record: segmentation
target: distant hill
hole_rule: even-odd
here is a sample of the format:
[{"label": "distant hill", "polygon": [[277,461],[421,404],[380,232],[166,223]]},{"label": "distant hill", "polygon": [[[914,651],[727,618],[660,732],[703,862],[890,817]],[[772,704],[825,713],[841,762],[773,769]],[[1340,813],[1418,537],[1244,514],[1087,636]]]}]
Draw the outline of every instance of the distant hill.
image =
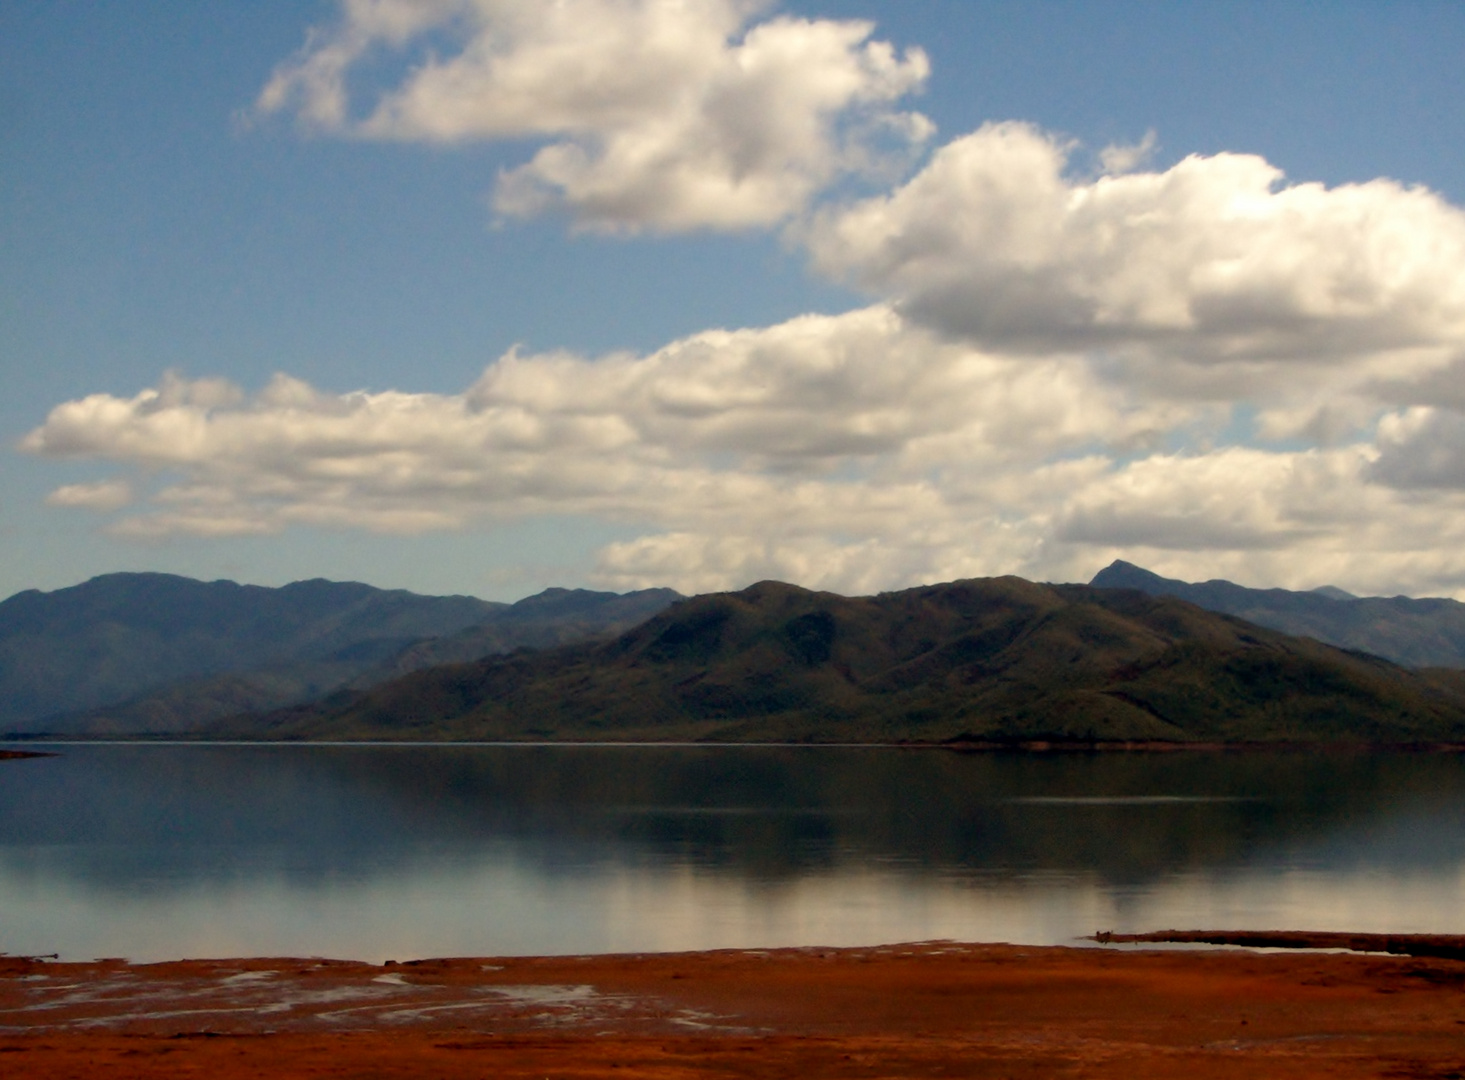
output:
[{"label": "distant hill", "polygon": [[633,628],[684,597],[672,589],[649,589],[622,594],[576,589],[551,588],[493,613],[487,620],[450,635],[418,642],[366,674],[353,684],[358,688],[425,667],[469,661],[522,648],[546,648],[614,634]]},{"label": "distant hill", "polygon": [[626,595],[555,589],[512,605],[463,596],[433,597],[351,583],[310,580],[276,588],[198,581],[169,574],[109,574],[55,592],[24,591],[0,603],[0,732],[104,733],[182,731],[226,715],[271,709],[322,696],[344,685],[369,685],[424,665],[532,645],[553,644],[623,630],[666,606],[677,594],[665,589]]},{"label": "distant hill", "polygon": [[422,670],[364,692],[342,692],[321,703],[222,723],[211,730],[217,736],[287,738],[872,741],[1024,740],[1311,741],[1403,742],[1465,739],[1465,685],[1413,673],[1383,660],[1272,631],[1174,599],[1135,592],[1001,578],[958,582],[853,599],[768,581],[741,591],[686,599],[612,641],[497,657]]},{"label": "distant hill", "polygon": [[1308,592],[1247,588],[1221,579],[1193,584],[1160,576],[1127,562],[1116,561],[1091,579],[1094,587],[1137,589],[1151,595],[1179,597],[1208,610],[1229,614],[1290,634],[1308,636],[1336,646],[1369,652],[1407,666],[1465,668],[1465,604],[1447,598],[1419,599],[1404,597],[1358,597],[1330,586]]}]

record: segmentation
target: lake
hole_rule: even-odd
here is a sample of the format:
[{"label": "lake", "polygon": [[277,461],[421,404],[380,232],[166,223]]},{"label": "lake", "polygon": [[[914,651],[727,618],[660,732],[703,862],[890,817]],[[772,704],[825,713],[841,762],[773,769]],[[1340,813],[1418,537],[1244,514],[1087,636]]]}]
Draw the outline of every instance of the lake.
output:
[{"label": "lake", "polygon": [[0,952],[146,960],[219,956],[312,955],[377,961],[426,957],[870,944],[942,938],[1039,944],[1066,943],[1095,932],[1193,928],[1465,933],[1465,757],[1444,754],[1174,753],[1018,754],[837,747],[86,744],[51,747],[60,757],[0,762]]}]

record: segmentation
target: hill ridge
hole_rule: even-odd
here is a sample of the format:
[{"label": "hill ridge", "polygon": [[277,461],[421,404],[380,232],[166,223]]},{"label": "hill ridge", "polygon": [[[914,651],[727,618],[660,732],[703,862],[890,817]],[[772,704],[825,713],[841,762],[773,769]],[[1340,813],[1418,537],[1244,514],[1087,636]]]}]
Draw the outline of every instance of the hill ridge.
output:
[{"label": "hill ridge", "polygon": [[739,741],[1010,741],[1019,740],[1221,742],[1250,741],[1436,741],[1465,739],[1465,692],[1455,684],[1410,671],[1381,658],[1287,635],[1174,598],[1084,585],[1044,585],[1013,578],[964,580],[852,599],[773,582],[685,599],[612,640],[422,670],[371,690],[261,717],[238,718],[216,728],[217,735],[292,738],[595,739],[709,739]]},{"label": "hill ridge", "polygon": [[1269,628],[1379,655],[1406,666],[1465,668],[1465,605],[1449,598],[1357,597],[1331,586],[1305,591],[1248,588],[1219,578],[1196,584],[1164,577],[1124,560],[1117,560],[1097,573],[1089,584],[1097,587],[1137,589],[1148,594],[1176,596],[1211,611],[1234,615]]},{"label": "hill ridge", "polygon": [[476,657],[521,646],[553,644],[621,630],[658,610],[677,594],[662,589],[623,594],[561,589],[509,604],[466,596],[429,597],[407,591],[314,577],[274,587],[149,572],[117,572],[49,592],[27,589],[0,602],[0,731],[114,734],[140,730],[184,730],[220,717],[313,699],[348,685],[368,685],[441,660]]}]

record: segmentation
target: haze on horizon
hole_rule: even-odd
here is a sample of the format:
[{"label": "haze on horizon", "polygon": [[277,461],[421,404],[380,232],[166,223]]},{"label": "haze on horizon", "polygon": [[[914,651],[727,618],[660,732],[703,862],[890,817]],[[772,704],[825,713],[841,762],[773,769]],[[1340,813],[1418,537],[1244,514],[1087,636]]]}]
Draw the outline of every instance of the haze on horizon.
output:
[{"label": "haze on horizon", "polygon": [[710,591],[773,578],[850,594],[978,575],[1085,581],[1116,557],[1183,579],[1465,598],[1465,127],[1464,10],[1455,5],[1085,4],[567,0],[388,0],[268,4],[229,14],[151,0],[131,10],[18,4],[0,16],[5,335],[7,452],[0,526],[9,556],[0,595],[130,568],[273,583],[320,575],[430,592],[514,597],[550,584]]}]

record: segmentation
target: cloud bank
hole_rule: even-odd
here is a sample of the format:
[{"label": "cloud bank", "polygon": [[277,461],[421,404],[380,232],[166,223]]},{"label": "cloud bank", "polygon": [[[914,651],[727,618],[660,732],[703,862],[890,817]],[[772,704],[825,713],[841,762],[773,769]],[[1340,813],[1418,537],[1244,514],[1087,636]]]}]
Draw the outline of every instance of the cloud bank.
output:
[{"label": "cloud bank", "polygon": [[[460,394],[323,393],[282,374],[253,397],[217,380],[170,379],[131,398],[97,395],[62,404],[23,443],[33,453],[135,465],[156,478],[148,503],[113,520],[112,531],[132,537],[274,533],[298,525],[413,533],[544,514],[583,515],[640,526],[647,534],[602,551],[599,580],[626,587],[668,582],[689,591],[731,587],[769,576],[856,592],[927,580],[1010,572],[1057,578],[1082,577],[1108,558],[1145,552],[1155,565],[1186,574],[1239,567],[1302,585],[1316,576],[1383,587],[1398,579],[1446,586],[1465,571],[1459,469],[1427,491],[1388,463],[1407,459],[1434,468],[1409,442],[1429,422],[1415,409],[1384,412],[1374,442],[1286,451],[1234,445],[1178,452],[1165,447],[1179,437],[1200,445],[1227,419],[1212,406],[1145,394],[1083,354],[1000,354],[942,337],[879,305],[838,316],[806,316],[770,328],[699,333],[647,355],[507,354]],[[110,510],[111,487],[62,488],[55,501]]]},{"label": "cloud bank", "polygon": [[[1072,358],[1009,358],[942,341],[881,305],[837,316],[806,316],[769,328],[696,334],[648,355],[507,354],[460,394],[323,393],[282,374],[252,398],[219,381],[172,378],[129,399],[101,394],[62,404],[24,441],[24,450],[53,457],[99,459],[138,466],[165,479],[148,506],[112,526],[124,536],[267,534],[301,523],[407,533],[464,526],[479,518],[578,513],[657,527],[656,538],[607,552],[607,574],[628,580],[672,572],[681,583],[730,584],[751,561],[792,570],[777,550],[831,550],[842,536],[870,537],[884,554],[872,582],[898,559],[946,559],[945,546],[975,519],[1027,510],[1008,503],[1035,487],[1011,482],[1059,452],[1144,443],[1177,419],[1173,407],[1136,407]],[[721,537],[721,566],[697,568],[695,554],[709,537]],[[988,555],[971,555],[971,565],[997,565]]]},{"label": "cloud bank", "polygon": [[[1465,594],[1465,212],[1429,191],[1385,179],[1335,187],[1291,182],[1263,158],[1231,152],[1149,168],[1155,140],[1100,150],[1096,175],[1077,171],[1070,142],[1021,122],[987,124],[936,149],[908,178],[880,196],[837,199],[829,185],[875,164],[879,145],[912,146],[930,129],[893,105],[926,80],[925,56],[874,40],[869,24],[760,16],[756,3],[586,0],[530,5],[487,0],[353,0],[267,83],[258,107],[341,136],[441,143],[524,137],[547,140],[525,164],[500,175],[495,199],[509,215],[563,207],[582,225],[613,230],[784,227],[818,273],[868,292],[869,307],[768,326],[697,333],[645,354],[506,353],[457,395],[386,390],[328,394],[283,374],[253,395],[224,381],[171,376],[130,398],[99,394],[60,404],[22,443],[29,453],[121,465],[129,477],[59,488],[50,501],[110,514],[108,529],[128,537],[240,535],[311,526],[411,533],[547,514],[613,520],[641,533],[601,551],[595,575],[602,584],[708,590],[774,577],[852,593],[999,572],[1073,581],[1122,556],[1182,578],[1226,576],[1255,584]],[[359,107],[355,78],[383,53],[427,57]]]}]

